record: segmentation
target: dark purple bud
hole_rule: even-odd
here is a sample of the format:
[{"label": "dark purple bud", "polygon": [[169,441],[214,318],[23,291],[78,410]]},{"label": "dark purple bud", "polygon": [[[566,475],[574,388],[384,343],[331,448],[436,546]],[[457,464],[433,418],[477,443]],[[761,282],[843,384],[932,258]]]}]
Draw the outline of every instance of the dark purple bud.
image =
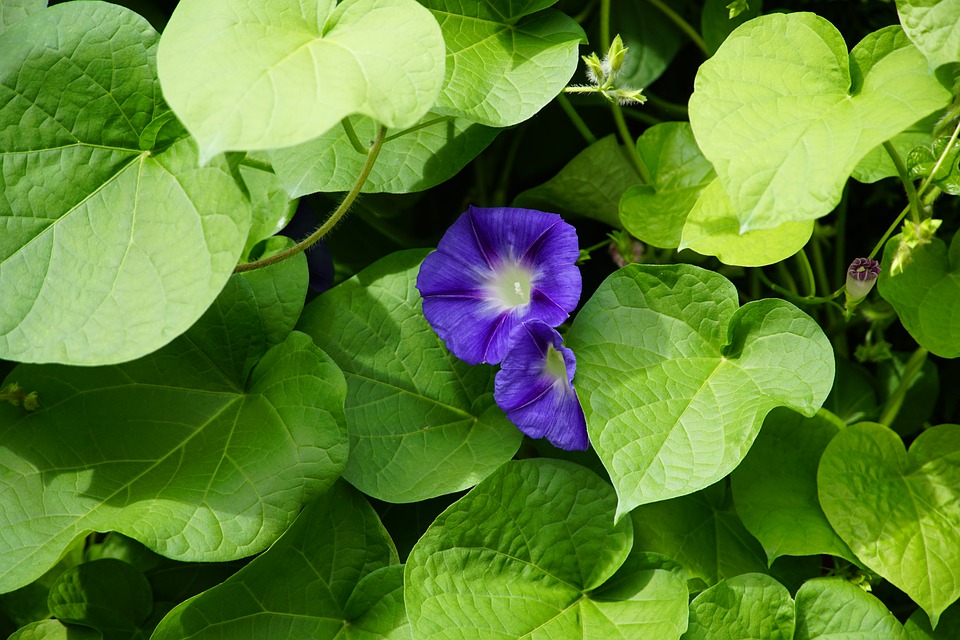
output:
[{"label": "dark purple bud", "polygon": [[874,286],[881,270],[879,261],[865,258],[857,258],[851,264],[847,271],[845,290],[848,302],[858,302],[864,299]]}]

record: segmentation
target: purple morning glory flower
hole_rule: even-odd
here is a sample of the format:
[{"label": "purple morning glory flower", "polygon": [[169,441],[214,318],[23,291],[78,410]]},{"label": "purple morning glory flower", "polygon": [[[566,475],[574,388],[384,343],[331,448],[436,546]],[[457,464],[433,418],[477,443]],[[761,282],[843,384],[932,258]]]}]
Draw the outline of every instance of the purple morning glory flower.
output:
[{"label": "purple morning glory flower", "polygon": [[581,294],[581,275],[575,264],[579,256],[578,241],[575,229],[556,214],[517,208],[482,208],[470,207],[447,231],[439,243],[437,251],[427,256],[419,271],[417,286],[423,299],[423,311],[427,320],[456,356],[471,364],[500,362],[505,354],[510,333],[525,320],[539,319],[551,327],[561,324],[575,307]]},{"label": "purple morning glory flower", "polygon": [[562,346],[562,338],[555,329],[538,320],[532,320],[517,327],[511,334],[509,347],[495,379],[494,399],[510,420],[524,433],[534,438],[545,438],[556,447],[568,450],[586,450],[589,445],[584,415],[578,398],[572,383],[576,368],[575,357],[571,350]]}]

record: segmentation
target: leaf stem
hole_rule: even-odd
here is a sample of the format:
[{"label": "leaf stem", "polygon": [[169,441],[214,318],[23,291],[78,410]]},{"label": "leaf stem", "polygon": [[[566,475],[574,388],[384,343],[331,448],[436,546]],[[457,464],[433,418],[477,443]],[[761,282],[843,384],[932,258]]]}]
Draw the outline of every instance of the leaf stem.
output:
[{"label": "leaf stem", "polygon": [[799,304],[832,304],[842,311],[842,307],[833,301],[843,293],[843,288],[828,296],[801,296],[775,283],[768,278],[761,268],[758,268],[753,270],[765,285],[777,293],[781,294],[790,301]]},{"label": "leaf stem", "polygon": [[[434,125],[435,124],[447,121],[451,121],[455,119],[453,116],[441,116],[429,120],[391,134],[384,139],[385,143],[408,134]],[[366,149],[364,149],[363,153],[366,153]]]},{"label": "leaf stem", "polygon": [[813,269],[804,249],[800,249],[794,256],[800,268],[800,274],[807,297],[811,297],[816,295],[816,287]]},{"label": "leaf stem", "polygon": [[895,420],[903,403],[910,386],[915,378],[920,372],[927,359],[928,351],[920,346],[910,357],[904,367],[903,373],[897,387],[885,403],[883,411],[879,419],[879,423],[889,427]]},{"label": "leaf stem", "polygon": [[910,211],[915,224],[919,224],[921,220],[919,196],[913,181],[908,176],[907,169],[901,157],[891,142],[888,140],[883,142],[883,146],[891,159],[905,188],[910,206]]},{"label": "leaf stem", "polygon": [[688,115],[688,107],[685,105],[668,101],[644,91],[644,95],[647,99],[651,106],[668,113],[675,112],[687,119]]},{"label": "leaf stem", "polygon": [[693,43],[701,50],[705,58],[709,58],[710,54],[705,42],[699,33],[683,18],[672,9],[660,0],[647,0],[647,2],[657,8],[669,19],[688,36]]},{"label": "leaf stem", "polygon": [[579,115],[570,101],[562,92],[556,97],[557,102],[571,121],[574,126],[589,145],[595,143],[597,139],[580,115]]},{"label": "leaf stem", "polygon": [[358,153],[367,154],[368,150],[360,141],[354,128],[348,117],[346,117],[341,120],[341,124],[351,144]]},{"label": "leaf stem", "polygon": [[867,257],[870,259],[874,259],[877,254],[883,247],[886,242],[892,234],[898,227],[910,210],[910,205],[907,205],[901,212],[891,225],[887,229],[884,234]]},{"label": "leaf stem", "polygon": [[372,169],[384,142],[386,132],[386,128],[381,126],[373,144],[366,153],[367,157],[364,165],[354,185],[331,216],[309,236],[292,247],[263,259],[252,262],[239,264],[234,268],[234,273],[243,272],[265,267],[276,263],[302,252],[323,238],[339,221],[347,212],[359,194]]}]

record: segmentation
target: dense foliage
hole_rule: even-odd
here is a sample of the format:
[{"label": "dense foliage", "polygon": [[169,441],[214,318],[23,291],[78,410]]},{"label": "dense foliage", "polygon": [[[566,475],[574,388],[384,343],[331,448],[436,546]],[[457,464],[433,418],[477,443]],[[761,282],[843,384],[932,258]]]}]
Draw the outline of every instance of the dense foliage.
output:
[{"label": "dense foliage", "polygon": [[960,403],[960,219],[953,196],[960,195],[960,0],[680,0],[182,0],[176,4],[0,0],[0,631],[15,639],[569,638],[946,640],[960,635]]}]

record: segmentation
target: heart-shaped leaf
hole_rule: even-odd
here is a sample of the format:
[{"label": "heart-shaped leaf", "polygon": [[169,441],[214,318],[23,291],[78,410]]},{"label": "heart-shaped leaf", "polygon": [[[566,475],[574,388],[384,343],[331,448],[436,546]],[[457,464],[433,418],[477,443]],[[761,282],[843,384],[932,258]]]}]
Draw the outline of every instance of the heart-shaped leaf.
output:
[{"label": "heart-shaped leaf", "polygon": [[56,366],[21,365],[7,379],[39,394],[41,409],[28,414],[10,405],[0,406],[0,529],[21,532],[17,537],[0,536],[0,592],[31,582],[53,564],[74,540],[93,531],[119,531],[167,557],[191,561],[221,561],[247,556],[265,549],[294,519],[302,504],[332,484],[346,462],[347,440],[342,411],[346,385],[338,368],[303,334],[295,332],[258,359],[266,345],[253,292],[239,281],[182,337],[150,356],[123,365],[85,369]]},{"label": "heart-shaped leaf", "polygon": [[615,135],[611,134],[595,142],[579,153],[552,178],[545,183],[521,193],[515,198],[512,206],[596,219],[616,229],[622,226],[619,211],[620,196],[640,179]]},{"label": "heart-shaped leaf", "polygon": [[903,237],[899,234],[889,240],[884,250],[883,269],[878,280],[878,290],[883,297],[892,304],[904,326],[917,342],[934,354],[947,358],[960,357],[960,325],[957,321],[957,311],[960,307],[960,232],[951,241],[949,252],[944,242],[937,238],[910,250],[909,259],[897,273],[893,273],[892,266]]},{"label": "heart-shaped leaf", "polygon": [[706,585],[712,585],[723,579],[751,572],[762,572],[767,570],[763,548],[744,527],[737,514],[724,483],[718,483],[698,492],[665,501],[642,505],[631,512],[634,528],[634,549],[661,554],[684,566],[690,578],[702,580]]},{"label": "heart-shaped leaf", "polygon": [[742,232],[736,212],[719,179],[715,179],[705,187],[684,221],[679,247],[691,249],[705,255],[712,255],[725,264],[741,266],[764,266],[784,260],[803,248],[811,237],[814,226],[813,221],[786,222],[772,229],[759,229]]},{"label": "heart-shaped leaf", "polygon": [[452,637],[481,640],[493,637],[552,637],[576,640],[599,637],[677,639],[686,627],[687,591],[683,580],[670,571],[659,569],[640,570],[629,579],[606,582],[626,560],[632,541],[630,520],[613,524],[616,497],[610,486],[589,470],[572,463],[546,459],[508,462],[439,516],[412,550],[405,570],[405,601],[414,637],[426,640]]},{"label": "heart-shaped leaf", "polygon": [[840,432],[827,447],[821,460],[818,475],[820,502],[833,527],[863,563],[904,591],[928,613],[934,625],[942,612],[960,596],[960,425],[943,425],[926,430],[913,443],[908,453],[895,432],[876,423],[861,423]]},{"label": "heart-shaped leaf", "polygon": [[821,578],[808,581],[801,586],[794,601],[787,590],[772,578],[759,574],[746,574],[725,581],[698,595],[690,605],[690,628],[684,640],[737,640],[744,639],[783,640],[828,640],[839,638],[854,640],[903,640],[903,628],[890,611],[877,599],[853,584],[838,578]]},{"label": "heart-shaped leaf", "polygon": [[529,119],[556,96],[570,80],[579,62],[578,48],[585,35],[579,25],[563,13],[548,8],[557,0],[528,0],[524,2],[495,3],[454,0],[420,0],[422,4],[432,11],[442,30],[446,48],[446,74],[442,91],[436,102],[435,111],[494,127],[506,127]]},{"label": "heart-shaped leaf", "polygon": [[734,31],[714,55],[699,68],[690,103],[690,121],[701,149],[714,165],[736,213],[741,232],[778,227],[784,223],[813,220],[829,213],[840,200],[843,186],[860,160],[873,148],[945,105],[950,96],[929,71],[927,61],[896,26],[870,34],[849,54],[841,35],[827,20],[810,13],[775,13],[751,20]]},{"label": "heart-shaped leaf", "polygon": [[625,228],[638,239],[658,247],[673,248],[679,246],[687,216],[703,190],[716,176],[712,166],[701,153],[688,123],[668,122],[651,126],[636,140],[637,152],[650,177],[650,184],[639,184],[628,189],[620,199],[619,214]]},{"label": "heart-shaped leaf", "polygon": [[744,460],[731,475],[733,491],[738,513],[747,529],[763,544],[769,563],[784,555],[809,555],[830,554],[856,562],[856,557],[831,527],[820,505],[817,490],[817,471],[821,456],[828,442],[845,426],[838,418],[823,410],[810,419],[789,410],[780,408],[768,414],[760,433]]},{"label": "heart-shaped leaf", "polygon": [[403,606],[403,567],[399,565],[396,549],[373,509],[358,492],[341,482],[307,506],[296,521],[272,547],[223,583],[176,607],[161,621],[153,635],[154,640],[245,638],[314,638],[318,640],[366,640],[372,638],[409,638]]},{"label": "heart-shaped leaf", "polygon": [[432,107],[443,83],[443,38],[435,19],[414,0],[320,0],[314,3],[295,0],[185,0],[179,3],[162,36],[158,58],[159,72],[165,98],[199,143],[203,163],[222,151],[268,149],[299,144],[320,136],[348,115],[362,113],[393,129],[414,126]]},{"label": "heart-shaped leaf", "polygon": [[25,362],[56,362],[87,365],[116,363],[138,357],[162,347],[194,323],[222,289],[244,247],[252,209],[223,162],[199,169],[194,144],[185,135],[161,100],[154,67],[157,34],[142,17],[114,4],[83,2],[58,5],[22,20],[0,37],[0,146],[3,150],[0,207],[0,357]]},{"label": "heart-shaped leaf", "polygon": [[960,61],[960,3],[956,0],[896,0],[897,8],[903,28],[911,40],[927,58],[933,67]]},{"label": "heart-shaped leaf", "polygon": [[787,406],[809,416],[818,410],[833,383],[834,363],[831,345],[815,322],[795,307],[781,300],[758,300],[738,308],[738,294],[733,284],[718,274],[688,265],[629,265],[608,277],[578,314],[565,342],[578,356],[575,383],[583,403],[591,442],[609,473],[619,496],[618,517],[642,504],[687,494],[711,485],[732,471],[748,451],[766,414],[775,406]]},{"label": "heart-shaped leaf", "polygon": [[794,640],[795,606],[789,592],[783,585],[768,575],[756,573],[748,573],[725,580],[702,592],[691,602],[689,628],[683,640],[728,640],[752,638],[767,640]]},{"label": "heart-shaped leaf", "polygon": [[[466,120],[427,113],[413,131],[392,138],[389,134],[361,191],[369,193],[376,192],[402,193],[425,190],[450,178],[472,160],[492,142],[499,131]],[[277,175],[291,197],[318,192],[350,191],[366,160],[366,155],[354,148],[342,126],[335,126],[318,138],[293,147],[271,151],[269,155]],[[372,141],[376,136],[377,127],[375,122],[365,116],[350,116],[349,121],[361,142]]]},{"label": "heart-shaped leaf", "polygon": [[451,355],[424,317],[419,293],[415,287],[417,272],[426,251],[414,250],[391,254],[313,301],[305,309],[299,328],[312,336],[343,370],[348,386],[345,410],[351,445],[344,477],[367,495],[391,502],[413,502],[468,488],[486,477],[516,452],[523,436],[492,400],[494,368],[468,365]]}]

